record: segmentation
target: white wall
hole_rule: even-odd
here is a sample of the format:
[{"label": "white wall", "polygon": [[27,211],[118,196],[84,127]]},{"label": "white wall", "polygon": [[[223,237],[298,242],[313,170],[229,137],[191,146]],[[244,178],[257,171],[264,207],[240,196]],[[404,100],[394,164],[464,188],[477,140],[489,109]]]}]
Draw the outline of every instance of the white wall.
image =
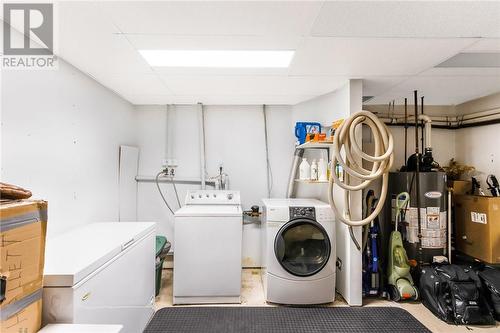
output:
[{"label": "white wall", "polygon": [[[266,167],[263,114],[261,106],[205,106],[205,124],[207,172],[209,176],[217,173],[219,164],[222,163],[225,171],[229,176],[231,189],[241,191],[243,208],[248,209],[253,205],[260,205],[260,199],[267,197]],[[200,178],[199,116],[201,108],[197,105],[171,106],[170,127],[174,133],[168,137],[173,138],[172,155],[178,162],[177,178]],[[284,197],[290,165],[293,154],[294,135],[291,126],[291,108],[287,106],[269,106],[268,111],[269,153],[273,177],[272,197]],[[162,160],[165,156],[167,135],[166,106],[137,106],[138,139],[140,150],[139,174],[151,176],[159,172]],[[154,183],[140,183],[138,191],[138,220],[152,220],[159,221],[159,232],[173,240],[173,220],[172,215],[162,202]],[[258,225],[245,225],[243,239],[243,257],[245,266],[260,266],[260,234]],[[171,185],[163,184],[162,187],[174,209],[178,207]],[[181,204],[188,189],[199,189],[200,185],[178,185]]]},{"label": "white wall", "polygon": [[295,105],[293,107],[293,122],[302,121],[309,121],[320,122],[322,125],[331,126],[332,122],[339,119],[345,118],[349,109],[350,101],[350,86],[347,80],[346,84],[342,87],[332,92]]},{"label": "white wall", "polygon": [[[347,80],[344,86],[335,91],[304,102],[297,104],[293,106],[292,121],[292,127],[295,126],[295,122],[319,122],[323,126],[331,126],[335,120],[343,119],[348,116],[350,111],[349,107],[350,103],[350,86]],[[326,202],[328,199],[326,184],[319,184],[295,183],[295,193],[296,197],[301,197],[316,198]],[[327,154],[325,150],[306,150],[304,156],[310,164],[313,159],[327,158]]]},{"label": "white wall", "polygon": [[[477,175],[484,189],[486,186],[485,179],[490,173],[500,177],[500,142],[499,138],[500,128],[500,124],[490,125],[470,128],[466,128],[456,131],[456,158],[459,162],[476,167]],[[458,115],[484,111],[500,111],[500,93],[496,93],[488,96],[464,103],[456,107]]]},{"label": "white wall", "polygon": [[[432,139],[433,157],[442,166],[448,165],[449,159],[456,157],[456,135],[457,131],[453,130],[432,128]],[[400,127],[390,126],[389,129],[393,135],[394,141],[394,162],[392,170],[395,171],[404,165],[404,128]],[[414,128],[410,127],[408,129],[408,138],[407,157],[415,153],[415,149]],[[420,152],[422,152],[422,148],[420,144]],[[420,137],[420,130],[419,132],[419,139]]]},{"label": "white wall", "polygon": [[500,178],[500,141],[499,137],[500,129],[500,124],[470,128],[459,129],[456,134],[456,159],[461,163],[474,166],[476,169],[477,176],[480,180],[483,189],[487,188],[485,180],[489,174],[493,174]]},{"label": "white wall", "polygon": [[[433,157],[441,166],[446,166],[451,158],[455,158],[459,162],[476,167],[477,175],[484,185],[488,174],[500,175],[500,164],[498,160],[500,151],[496,144],[498,139],[499,124],[454,130],[432,128],[432,137]],[[500,110],[500,92],[455,106],[425,106],[425,114],[439,116],[457,116],[479,112]],[[404,127],[388,127],[394,136],[395,148],[395,162],[392,170],[400,169],[404,162]],[[414,128],[408,128],[408,156],[414,153]],[[367,105],[363,108],[374,112],[387,113],[387,106],[381,105]],[[403,106],[398,104],[395,109],[396,114],[403,114]],[[365,134],[364,144],[369,146],[368,136]],[[408,109],[413,113],[413,105],[409,105]]]},{"label": "white wall", "polygon": [[[293,106],[293,121],[317,121],[327,126],[331,126],[332,122],[339,119],[344,119],[352,114],[361,110],[362,106],[362,80],[349,80],[342,88],[320,97]],[[337,275],[336,288],[350,305],[362,305],[361,284],[361,252],[357,250],[350,238],[347,226],[337,220],[336,227],[336,255],[342,262],[342,269],[337,269]],[[313,197],[328,203],[328,184],[297,184],[296,197]],[[351,194],[351,218],[357,220],[361,218],[362,212],[362,192]],[[334,190],[334,198],[339,212],[344,212],[344,191],[335,185]],[[318,158],[319,154],[325,153],[306,149],[305,156],[309,161],[313,158]],[[359,240],[361,239],[361,228],[357,226],[354,230],[355,237]],[[360,143],[362,132],[358,131],[357,135]]]},{"label": "white wall", "polygon": [[[450,159],[455,157],[456,135],[456,131],[444,129],[432,128],[432,138],[433,158],[441,165],[447,165]],[[389,129],[393,135],[394,139],[394,160],[393,171],[400,169],[404,164],[404,127],[400,126],[389,126]],[[427,105],[424,109],[426,114],[432,116],[445,116],[456,117],[456,111],[454,106],[434,105]],[[415,142],[414,137],[415,133],[413,127],[408,127],[408,138],[407,157],[415,153]],[[388,115],[388,105],[363,105],[363,109],[379,114]],[[404,115],[404,105],[396,105],[394,109],[390,114],[399,116]],[[369,133],[370,131],[367,127],[364,133],[364,145],[368,148],[372,142]],[[409,116],[414,115],[414,105],[408,105],[408,112]],[[420,140],[421,136],[419,131],[419,136],[420,152],[423,151]],[[420,106],[418,111],[420,114]]]},{"label": "white wall", "polygon": [[133,106],[72,66],[60,60],[59,70],[21,71],[2,71],[2,127],[1,180],[31,189],[34,198],[48,200],[49,206],[48,234],[50,236],[84,223],[98,221],[118,221],[118,160],[119,144],[135,144],[134,115]]}]

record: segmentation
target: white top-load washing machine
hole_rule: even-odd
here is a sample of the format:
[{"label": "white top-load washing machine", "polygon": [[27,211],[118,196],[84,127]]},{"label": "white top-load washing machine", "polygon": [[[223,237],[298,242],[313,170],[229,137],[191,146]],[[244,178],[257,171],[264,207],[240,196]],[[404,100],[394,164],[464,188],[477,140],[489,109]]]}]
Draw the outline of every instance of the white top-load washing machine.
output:
[{"label": "white top-load washing machine", "polygon": [[335,275],[336,269],[335,228],[334,215],[332,210],[328,204],[314,199],[263,199],[264,207],[264,215],[262,227],[262,278],[266,301],[283,304],[319,304],[333,302],[335,297]]},{"label": "white top-load washing machine", "polygon": [[175,212],[174,233],[174,251],[173,304],[226,303],[240,303],[242,265],[241,261],[242,241],[242,211],[239,191],[205,190],[195,190],[187,193],[185,206]]}]

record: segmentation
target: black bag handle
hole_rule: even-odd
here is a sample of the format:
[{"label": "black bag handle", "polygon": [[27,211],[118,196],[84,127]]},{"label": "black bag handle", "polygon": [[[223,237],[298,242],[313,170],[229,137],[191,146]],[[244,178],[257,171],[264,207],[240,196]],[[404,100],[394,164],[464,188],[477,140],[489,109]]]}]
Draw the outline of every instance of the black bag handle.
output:
[{"label": "black bag handle", "polygon": [[0,304],[3,303],[3,302],[6,298],[5,293],[6,295],[6,291],[7,277],[5,276],[1,276],[0,279]]}]

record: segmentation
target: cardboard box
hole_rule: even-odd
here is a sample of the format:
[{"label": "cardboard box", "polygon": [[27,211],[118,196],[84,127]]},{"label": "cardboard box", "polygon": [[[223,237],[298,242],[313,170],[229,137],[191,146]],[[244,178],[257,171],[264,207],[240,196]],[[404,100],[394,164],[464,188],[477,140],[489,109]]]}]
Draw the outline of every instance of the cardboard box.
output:
[{"label": "cardboard box", "polygon": [[11,304],[20,300],[42,288],[43,284],[43,276],[45,245],[46,228],[47,218],[47,202],[43,201],[23,200],[0,204],[0,276],[5,280],[5,298],[0,305],[0,311]]},{"label": "cardboard box", "polygon": [[493,197],[462,195],[454,196],[455,204],[455,217],[456,239],[457,249],[462,252],[468,255],[489,263],[494,264],[500,263],[500,197]]},{"label": "cardboard box", "polygon": [[472,187],[472,181],[455,180],[453,181],[452,182],[452,187],[451,185],[453,195],[464,195],[468,192],[470,192]]},{"label": "cardboard box", "polygon": [[25,298],[12,303],[2,309],[0,325],[0,332],[5,333],[36,333],[41,327],[41,323],[42,319],[41,315],[42,301],[42,288],[34,293],[29,295]]}]

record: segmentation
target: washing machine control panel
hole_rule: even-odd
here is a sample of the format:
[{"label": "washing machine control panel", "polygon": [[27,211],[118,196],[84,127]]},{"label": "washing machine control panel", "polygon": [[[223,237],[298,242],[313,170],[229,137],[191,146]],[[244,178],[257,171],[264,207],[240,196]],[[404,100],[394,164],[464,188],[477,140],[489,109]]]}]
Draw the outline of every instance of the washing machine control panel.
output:
[{"label": "washing machine control panel", "polygon": [[186,205],[225,205],[241,205],[240,195],[239,191],[219,190],[192,190],[188,191],[185,202]]},{"label": "washing machine control panel", "polygon": [[290,207],[290,219],[299,218],[306,218],[315,219],[315,208],[313,207]]}]

